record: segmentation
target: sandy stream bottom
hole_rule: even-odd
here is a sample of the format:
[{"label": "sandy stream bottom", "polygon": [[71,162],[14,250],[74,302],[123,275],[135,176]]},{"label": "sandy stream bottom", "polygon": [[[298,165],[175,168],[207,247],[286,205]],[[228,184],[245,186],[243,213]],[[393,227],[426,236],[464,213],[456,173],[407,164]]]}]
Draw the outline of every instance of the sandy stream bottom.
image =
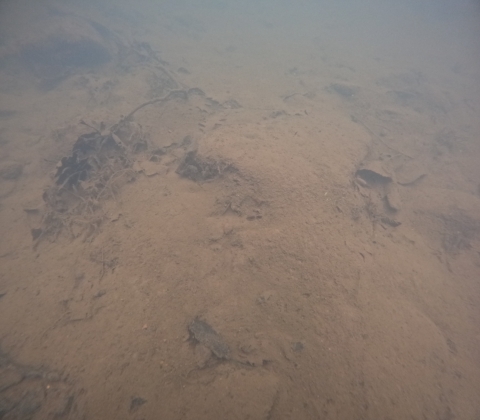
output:
[{"label": "sandy stream bottom", "polygon": [[[60,70],[41,62],[32,73],[2,69],[0,159],[0,419],[24,419],[480,419],[480,185],[479,100],[458,89],[453,78],[449,87],[412,69],[342,52],[315,37],[302,42],[277,33],[265,19],[244,36],[222,27],[222,9],[190,17],[176,10],[138,25],[136,16],[109,9],[90,14],[73,5],[44,8],[31,18],[31,34],[22,38],[12,29],[16,53],[56,33],[88,37],[111,53],[111,61],[91,69]],[[121,182],[108,181],[95,201],[84,195],[83,214],[73,214],[71,208],[53,209],[63,225],[47,232],[45,216],[53,207],[41,197],[46,190],[59,193],[54,177],[57,161],[70,154],[77,137],[94,131],[79,121],[106,131],[137,106],[174,90],[183,92],[179,96],[145,106],[127,123],[133,137],[144,142],[130,156]],[[208,323],[230,349],[223,359],[188,330],[196,318]],[[255,42],[259,39],[285,47],[276,55]],[[189,153],[197,160],[183,172],[177,170]],[[64,194],[82,195],[81,187]],[[25,82],[14,82],[19,73]]]}]

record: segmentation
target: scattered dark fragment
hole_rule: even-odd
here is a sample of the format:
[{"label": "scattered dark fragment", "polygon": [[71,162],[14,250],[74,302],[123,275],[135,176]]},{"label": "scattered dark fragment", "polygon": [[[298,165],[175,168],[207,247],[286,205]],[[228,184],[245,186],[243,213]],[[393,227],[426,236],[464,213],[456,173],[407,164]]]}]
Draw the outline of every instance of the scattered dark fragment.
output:
[{"label": "scattered dark fragment", "polygon": [[193,142],[194,141],[192,137],[188,135],[184,137],[181,143],[181,147],[186,147],[190,146]]},{"label": "scattered dark fragment", "polygon": [[134,144],[132,147],[132,151],[135,153],[139,153],[144,152],[148,149],[148,145],[146,141],[142,139]]},{"label": "scattered dark fragment", "polygon": [[329,90],[343,97],[348,99],[354,96],[357,91],[357,89],[356,88],[340,84],[331,84],[328,89]]},{"label": "scattered dark fragment", "polygon": [[[123,153],[121,142],[115,134],[106,135],[102,135],[96,131],[79,136],[72,148],[72,155],[63,157],[57,166],[57,171],[55,175],[57,185],[68,188],[77,186],[80,182],[89,179],[91,171],[98,170],[110,154],[116,151],[119,156]],[[139,146],[140,149],[144,146]]]},{"label": "scattered dark fragment", "polygon": [[197,166],[187,164],[187,165],[182,166],[181,172],[177,172],[180,174],[184,177],[193,180],[198,181],[196,180],[201,180],[201,175],[199,170]]},{"label": "scattered dark fragment", "polygon": [[187,93],[189,97],[191,95],[196,95],[200,96],[205,97],[205,92],[202,90],[198,88],[190,88]]},{"label": "scattered dark fragment", "polygon": [[229,109],[238,109],[243,107],[235,100],[233,99],[225,101],[222,105],[226,108]]},{"label": "scattered dark fragment", "polygon": [[303,351],[304,347],[304,344],[301,342],[294,342],[291,347],[294,352],[299,352]]},{"label": "scattered dark fragment", "polygon": [[97,299],[101,297],[106,294],[106,290],[104,289],[102,289],[96,293],[93,297],[95,299]]},{"label": "scattered dark fragment", "polygon": [[27,214],[32,215],[36,215],[40,213],[40,210],[37,208],[25,208],[23,209]]},{"label": "scattered dark fragment", "polygon": [[215,356],[220,359],[228,359],[230,351],[228,346],[223,339],[209,324],[203,321],[198,318],[194,318],[196,319],[190,324],[188,328],[190,335],[191,339],[203,345],[207,348],[212,351]]},{"label": "scattered dark fragment", "polygon": [[73,147],[72,151],[75,155],[75,153],[80,153],[86,155],[96,150],[99,144],[102,140],[101,135],[96,132],[91,132],[93,133],[84,134],[78,137]]},{"label": "scattered dark fragment", "polygon": [[216,110],[219,110],[223,108],[223,106],[217,101],[209,97],[210,98],[206,98],[206,105],[210,106],[211,107]]},{"label": "scattered dark fragment", "polygon": [[276,110],[278,111],[273,111],[270,115],[271,118],[275,118],[286,115],[288,114],[283,110]]},{"label": "scattered dark fragment", "polygon": [[391,182],[392,178],[381,174],[378,172],[368,169],[361,169],[356,172],[356,176],[362,179],[370,185],[374,186],[377,185],[385,185]]},{"label": "scattered dark fragment", "polygon": [[164,66],[170,64],[166,61],[160,58],[156,52],[152,49],[149,43],[145,42],[141,42],[140,44],[139,42],[139,47],[144,49],[144,50],[149,56],[151,58],[159,63]]},{"label": "scattered dark fragment", "polygon": [[457,354],[457,348],[455,344],[451,339],[447,338],[446,342],[449,349],[453,354]]},{"label": "scattered dark fragment", "polygon": [[177,169],[177,173],[183,177],[187,178],[194,181],[203,181],[210,180],[217,177],[220,174],[218,166],[216,162],[212,160],[200,157],[196,151],[191,151],[187,153]]},{"label": "scattered dark fragment", "polygon": [[77,153],[75,153],[71,156],[62,158],[60,164],[57,169],[55,176],[57,179],[55,184],[62,186],[71,187],[77,185],[81,181],[85,181],[88,177],[88,173],[92,168],[88,161],[88,158],[81,159]]},{"label": "scattered dark fragment", "polygon": [[130,407],[130,412],[134,412],[135,411],[141,406],[147,402],[148,401],[140,397],[132,397]]},{"label": "scattered dark fragment", "polygon": [[385,224],[393,227],[397,227],[402,224],[398,221],[390,218],[388,217],[381,217],[381,222]]},{"label": "scattered dark fragment", "polygon": [[164,149],[166,148],[158,148],[151,151],[152,155],[159,156],[165,155],[168,152]]}]

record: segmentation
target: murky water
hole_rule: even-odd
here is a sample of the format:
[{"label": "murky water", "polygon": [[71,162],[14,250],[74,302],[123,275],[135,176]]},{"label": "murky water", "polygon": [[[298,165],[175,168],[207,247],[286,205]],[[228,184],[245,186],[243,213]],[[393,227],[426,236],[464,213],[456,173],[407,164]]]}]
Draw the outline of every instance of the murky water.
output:
[{"label": "murky water", "polygon": [[235,1],[41,1],[4,1],[0,6],[0,419],[248,419],[480,419],[480,164],[480,54],[478,50],[480,8],[477,2],[403,2]]}]

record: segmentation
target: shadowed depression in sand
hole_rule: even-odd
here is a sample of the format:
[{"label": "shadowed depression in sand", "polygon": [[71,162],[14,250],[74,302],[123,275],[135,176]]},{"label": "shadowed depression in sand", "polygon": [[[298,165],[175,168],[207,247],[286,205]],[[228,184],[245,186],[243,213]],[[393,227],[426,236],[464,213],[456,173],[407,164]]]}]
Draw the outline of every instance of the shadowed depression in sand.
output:
[{"label": "shadowed depression in sand", "polygon": [[480,420],[480,163],[480,6],[474,1],[447,2],[430,0],[394,2],[233,0],[175,1],[7,0],[0,2],[0,419],[196,419],[385,419]]}]

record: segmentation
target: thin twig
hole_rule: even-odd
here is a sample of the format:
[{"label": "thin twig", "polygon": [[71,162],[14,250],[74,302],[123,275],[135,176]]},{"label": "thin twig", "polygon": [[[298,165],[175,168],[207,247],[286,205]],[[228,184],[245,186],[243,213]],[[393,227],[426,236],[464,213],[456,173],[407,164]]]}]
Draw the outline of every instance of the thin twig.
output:
[{"label": "thin twig", "polygon": [[82,119],[80,122],[80,124],[82,124],[94,130],[99,134],[101,135],[101,133],[98,129],[87,123]]},{"label": "thin twig", "polygon": [[181,94],[182,95],[186,96],[188,95],[186,91],[184,90],[172,90],[167,94],[160,98],[157,98],[146,102],[138,106],[127,115],[123,120],[126,121],[130,119],[135,113],[144,107],[150,105],[161,102],[167,101],[175,97],[175,95]]},{"label": "thin twig", "polygon": [[105,185],[99,193],[96,198],[98,200],[99,200],[108,186],[110,189],[110,184],[113,179],[118,177],[119,173],[120,175],[126,172],[131,170],[131,168],[125,168],[120,170],[119,170],[112,174],[109,178],[105,184]]}]

